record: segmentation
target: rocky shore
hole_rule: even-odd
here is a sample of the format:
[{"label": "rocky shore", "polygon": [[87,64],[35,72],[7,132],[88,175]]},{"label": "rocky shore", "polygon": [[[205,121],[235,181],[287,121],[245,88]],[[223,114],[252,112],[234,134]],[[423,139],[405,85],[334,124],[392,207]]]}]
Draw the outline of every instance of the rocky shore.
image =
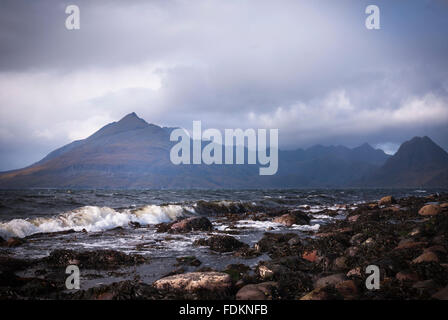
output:
[{"label": "rocky shore", "polygon": [[[448,194],[437,194],[426,197],[412,197],[397,199],[387,195],[377,202],[360,204],[353,208],[351,204],[341,205],[345,210],[345,219],[337,220],[321,227],[317,233],[310,230],[301,236],[293,232],[267,232],[252,246],[238,240],[230,234],[217,231],[206,235],[215,228],[205,216],[195,217],[158,225],[156,230],[167,235],[186,234],[199,230],[204,232],[204,236],[194,242],[195,246],[204,247],[218,255],[229,255],[245,259],[267,256],[254,267],[243,263],[228,265],[224,270],[216,270],[202,266],[202,262],[195,256],[177,257],[176,269],[153,283],[148,283],[138,278],[98,286],[84,290],[66,290],[65,285],[65,269],[67,265],[78,265],[80,269],[100,270],[119,273],[133,267],[152,263],[150,258],[135,254],[127,254],[112,250],[77,251],[61,249],[53,250],[49,256],[41,259],[20,259],[11,254],[0,254],[0,299],[228,299],[251,300],[283,299],[294,300],[326,300],[330,299],[357,300],[402,299],[448,299]],[[296,225],[307,225],[310,221],[309,216],[301,211],[281,209],[268,211],[224,212],[217,219],[236,224],[239,220],[270,221],[289,227]],[[371,265],[377,266],[380,271],[380,289],[366,289],[366,280],[369,275],[365,269]],[[17,248],[30,239],[11,238],[7,240],[0,238],[0,247]],[[335,213],[329,211],[321,213],[329,216]]]}]

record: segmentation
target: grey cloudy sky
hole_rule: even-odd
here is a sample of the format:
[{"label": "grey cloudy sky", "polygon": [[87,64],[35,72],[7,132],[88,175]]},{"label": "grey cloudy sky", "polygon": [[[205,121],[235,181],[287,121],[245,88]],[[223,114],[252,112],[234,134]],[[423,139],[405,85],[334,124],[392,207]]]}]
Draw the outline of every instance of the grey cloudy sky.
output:
[{"label": "grey cloudy sky", "polygon": [[[266,0],[149,0],[43,1],[1,0],[0,9],[0,170],[19,168],[39,160],[52,150],[76,139],[85,138],[100,127],[133,111],[149,122],[161,125],[191,128],[193,120],[202,120],[203,127],[228,128],[280,128],[280,146],[284,148],[305,147],[318,143],[355,146],[367,141],[392,153],[398,144],[417,135],[427,135],[448,150],[448,2],[444,0],[395,1],[371,0],[270,1]],[[65,29],[65,7],[70,4],[78,5],[81,12],[81,30],[69,31]],[[381,30],[365,29],[365,7],[375,3],[381,10]]]}]

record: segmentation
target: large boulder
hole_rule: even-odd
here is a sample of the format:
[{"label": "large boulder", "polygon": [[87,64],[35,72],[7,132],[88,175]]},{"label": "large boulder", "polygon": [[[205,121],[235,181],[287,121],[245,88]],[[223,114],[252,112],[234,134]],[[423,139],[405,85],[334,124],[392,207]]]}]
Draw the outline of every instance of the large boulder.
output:
[{"label": "large boulder", "polygon": [[272,300],[273,294],[278,287],[278,284],[275,282],[264,282],[257,284],[250,284],[243,287],[237,292],[236,296],[236,300]]},{"label": "large boulder", "polygon": [[179,274],[165,277],[158,280],[153,283],[154,287],[160,290],[190,292],[194,292],[198,290],[217,291],[226,291],[232,287],[231,277],[227,273],[217,272],[189,272],[191,273]]},{"label": "large boulder", "polygon": [[307,214],[300,211],[294,211],[282,215],[273,219],[273,222],[279,223],[289,227],[295,224],[298,225],[306,225],[310,223],[310,218]]},{"label": "large boulder", "polygon": [[205,217],[191,217],[182,220],[171,225],[169,231],[181,233],[184,233],[192,231],[209,231],[213,230],[213,227],[211,222]]},{"label": "large boulder", "polygon": [[439,206],[434,204],[429,204],[424,206],[418,211],[419,215],[426,216],[431,216],[438,215],[442,210],[443,209]]},{"label": "large boulder", "polygon": [[248,247],[248,245],[238,240],[231,236],[225,235],[216,235],[206,239],[200,239],[194,242],[194,245],[204,246],[208,246],[212,250],[218,252],[229,252]]}]

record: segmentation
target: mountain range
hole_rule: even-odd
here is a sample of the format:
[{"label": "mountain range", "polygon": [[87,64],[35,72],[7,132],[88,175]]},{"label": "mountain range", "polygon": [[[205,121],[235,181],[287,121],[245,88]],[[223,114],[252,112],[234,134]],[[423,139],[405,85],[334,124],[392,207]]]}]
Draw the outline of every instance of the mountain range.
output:
[{"label": "mountain range", "polygon": [[169,155],[171,147],[176,143],[170,141],[170,132],[176,128],[162,127],[148,123],[131,112],[119,121],[108,124],[87,138],[73,142],[53,151],[37,163],[22,169],[0,173],[0,188],[5,189],[28,188],[108,188],[113,189],[136,188],[289,188],[393,187],[397,188],[448,187],[448,153],[427,137],[416,137],[402,144],[396,154],[390,156],[366,143],[356,148],[317,145],[309,148],[289,151],[279,151],[279,165],[277,174],[272,176],[259,176],[257,165],[175,165],[171,163]]}]

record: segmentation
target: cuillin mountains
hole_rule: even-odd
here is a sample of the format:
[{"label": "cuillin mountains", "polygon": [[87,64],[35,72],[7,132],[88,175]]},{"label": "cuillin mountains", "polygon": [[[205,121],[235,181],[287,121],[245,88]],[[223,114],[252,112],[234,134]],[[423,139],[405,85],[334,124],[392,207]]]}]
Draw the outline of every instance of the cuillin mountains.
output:
[{"label": "cuillin mountains", "polygon": [[448,187],[448,153],[437,145],[428,137],[416,137],[402,144],[395,155],[390,156],[366,143],[353,149],[341,146],[323,146],[319,145],[306,149],[299,149],[292,151],[279,151],[279,168],[277,174],[272,176],[258,176],[258,165],[173,165],[169,157],[170,150],[174,143],[170,141],[170,134],[173,129],[150,124],[132,112],[119,121],[108,124],[84,140],[75,141],[52,152],[38,162],[26,168],[0,173],[0,188],[5,189],[28,188],[108,188],[113,189],[136,188],[306,188],[381,187],[417,188],[422,187]]}]

